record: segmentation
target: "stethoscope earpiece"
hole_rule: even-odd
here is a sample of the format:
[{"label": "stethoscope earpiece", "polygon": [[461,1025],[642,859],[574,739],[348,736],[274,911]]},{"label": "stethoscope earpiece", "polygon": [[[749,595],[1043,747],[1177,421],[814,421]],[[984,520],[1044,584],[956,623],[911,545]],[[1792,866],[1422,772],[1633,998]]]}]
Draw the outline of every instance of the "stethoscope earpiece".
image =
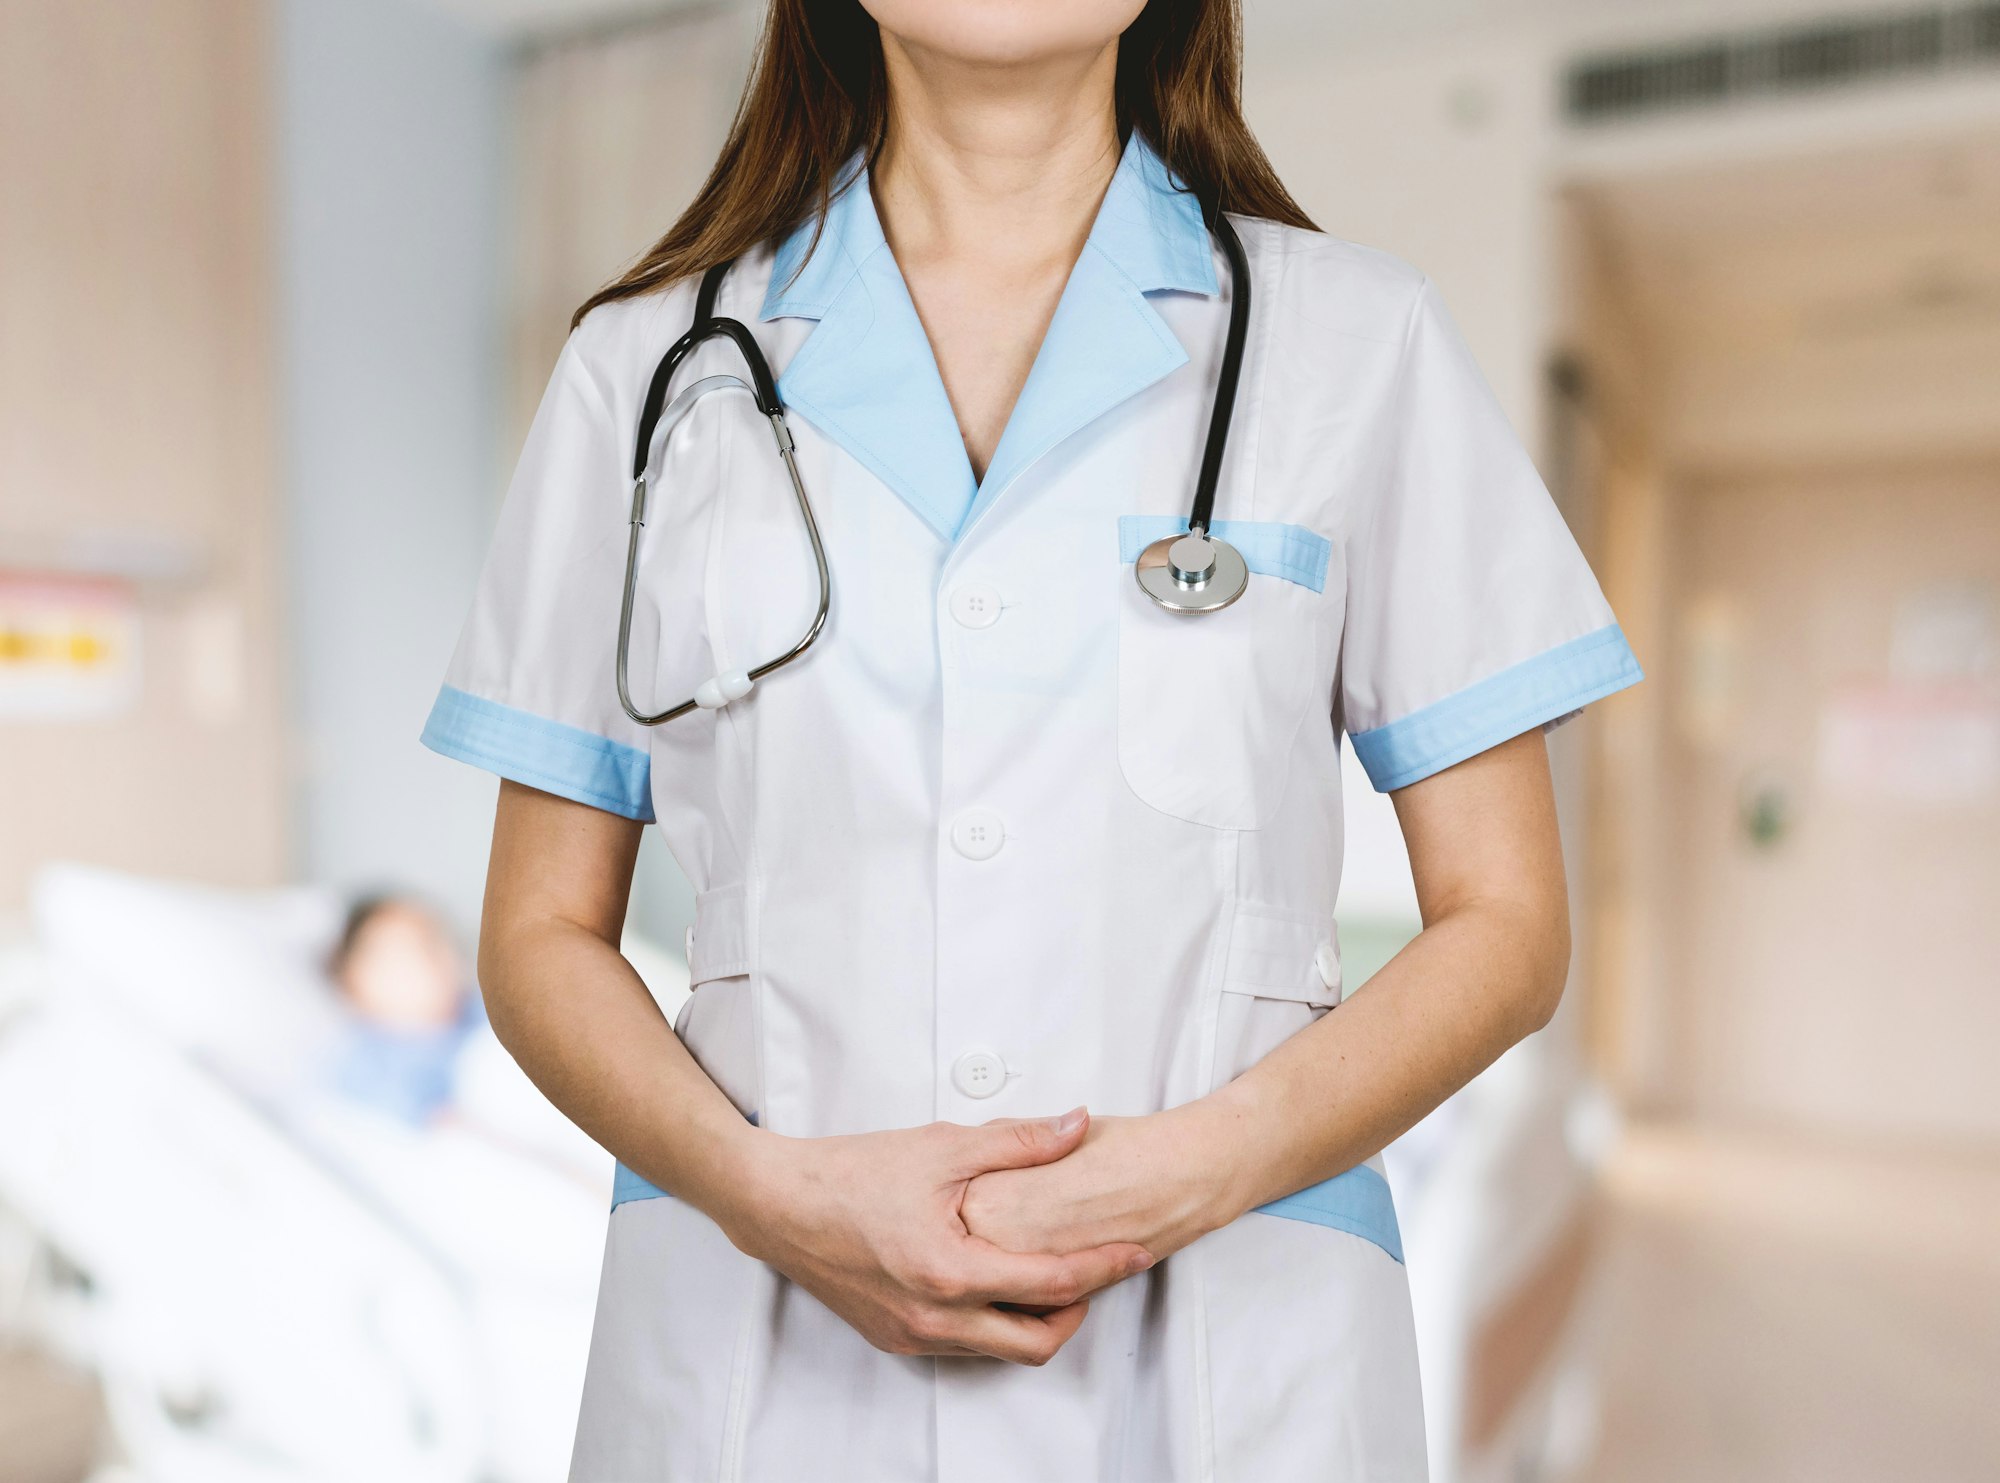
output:
[{"label": "stethoscope earpiece", "polygon": [[1139,555],[1133,566],[1139,587],[1155,603],[1171,612],[1190,614],[1211,613],[1236,601],[1247,588],[1248,568],[1241,554],[1230,544],[1203,531],[1166,536],[1150,544]]}]

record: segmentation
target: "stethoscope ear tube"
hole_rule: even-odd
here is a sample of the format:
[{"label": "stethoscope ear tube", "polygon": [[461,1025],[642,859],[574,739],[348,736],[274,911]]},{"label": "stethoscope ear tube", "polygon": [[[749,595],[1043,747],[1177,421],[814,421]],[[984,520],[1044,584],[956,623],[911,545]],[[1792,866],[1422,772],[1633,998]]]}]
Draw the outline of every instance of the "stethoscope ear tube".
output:
[{"label": "stethoscope ear tube", "polygon": [[1229,264],[1231,301],[1223,355],[1218,373],[1209,426],[1190,511],[1190,531],[1204,534],[1210,525],[1246,348],[1251,306],[1251,277],[1244,248],[1232,224],[1219,208],[1210,212],[1212,232],[1221,244]]},{"label": "stethoscope ear tube", "polygon": [[[713,306],[726,263],[708,269],[698,292],[695,323],[668,350],[655,369],[642,407],[633,462],[633,487],[616,659],[616,687],[622,709],[636,724],[654,726],[698,708],[718,708],[749,693],[756,680],[805,653],[822,631],[830,609],[830,570],[821,536],[797,464],[795,448],[769,365],[751,331],[737,319],[715,316]],[[630,692],[629,653],[643,531],[647,517],[648,475],[656,433],[664,442],[697,401],[712,392],[727,389],[748,390],[770,424],[776,450],[784,464],[812,550],[819,587],[817,608],[803,635],[786,651],[749,669],[730,669],[703,682],[689,699],[654,714],[639,709]],[[699,345],[719,336],[736,344],[751,380],[725,374],[710,375],[691,383],[668,405],[665,394],[676,371]]]},{"label": "stethoscope ear tube", "polygon": [[742,354],[751,378],[748,386],[761,412],[775,419],[783,416],[773,375],[750,330],[736,319],[711,318],[692,327],[668,350],[657,365],[642,405],[633,454],[632,479],[637,480],[645,477],[656,430],[665,406],[666,392],[676,371],[692,352],[707,341],[721,336],[734,342]]}]

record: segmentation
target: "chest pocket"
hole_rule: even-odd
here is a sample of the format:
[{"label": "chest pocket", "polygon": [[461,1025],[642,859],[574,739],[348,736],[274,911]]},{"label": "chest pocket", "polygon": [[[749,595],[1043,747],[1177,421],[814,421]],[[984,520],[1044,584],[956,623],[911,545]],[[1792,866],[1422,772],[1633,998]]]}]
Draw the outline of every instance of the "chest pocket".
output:
[{"label": "chest pocket", "polygon": [[1130,516],[1119,519],[1120,581],[1118,687],[1120,764],[1128,785],[1148,805],[1178,818],[1218,828],[1253,829],[1267,823],[1283,797],[1294,739],[1318,687],[1330,542],[1303,526],[1273,522],[1217,521],[1213,532],[1240,550],[1251,572],[1245,593],[1229,607],[1206,614],[1175,614],[1160,608],[1139,589],[1130,568],[1146,544],[1187,527],[1185,518]]}]

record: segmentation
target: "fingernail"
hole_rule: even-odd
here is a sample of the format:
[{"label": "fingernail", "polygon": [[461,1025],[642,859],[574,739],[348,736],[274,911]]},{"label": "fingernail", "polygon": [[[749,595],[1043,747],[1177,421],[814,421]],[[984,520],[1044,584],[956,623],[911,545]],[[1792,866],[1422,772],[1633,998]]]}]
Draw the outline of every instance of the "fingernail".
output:
[{"label": "fingernail", "polygon": [[1078,1107],[1058,1117],[1049,1120],[1051,1128],[1059,1135],[1067,1135],[1074,1132],[1084,1124],[1088,1113],[1084,1107]]},{"label": "fingernail", "polygon": [[1146,1270],[1155,1264],[1155,1258],[1149,1253],[1142,1252],[1130,1259],[1127,1270],[1129,1274],[1136,1274]]}]

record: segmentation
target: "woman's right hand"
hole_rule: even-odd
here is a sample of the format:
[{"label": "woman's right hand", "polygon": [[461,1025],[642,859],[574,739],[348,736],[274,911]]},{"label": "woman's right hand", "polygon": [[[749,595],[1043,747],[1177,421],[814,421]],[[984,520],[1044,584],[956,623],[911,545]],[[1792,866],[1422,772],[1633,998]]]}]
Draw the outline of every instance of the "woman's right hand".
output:
[{"label": "woman's right hand", "polygon": [[[1153,1259],[1140,1245],[1119,1242],[1072,1253],[1013,1253],[969,1234],[959,1212],[967,1184],[980,1173],[1056,1162],[1082,1144],[1089,1120],[1082,1108],[1058,1118],[969,1126],[941,1122],[907,1130],[811,1139],[760,1136],[745,1210],[721,1217],[733,1243],[811,1292],[880,1350],[907,1355],[977,1354],[1029,1365],[1044,1364],[1078,1331],[1092,1293],[1150,1266]],[[1002,1303],[1037,1310],[1029,1313],[993,1306]]]}]

